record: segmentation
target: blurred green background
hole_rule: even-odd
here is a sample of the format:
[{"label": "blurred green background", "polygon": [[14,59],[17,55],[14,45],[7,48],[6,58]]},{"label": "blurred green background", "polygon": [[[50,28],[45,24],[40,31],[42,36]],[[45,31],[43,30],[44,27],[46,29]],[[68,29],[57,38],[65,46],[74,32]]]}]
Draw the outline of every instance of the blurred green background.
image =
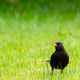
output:
[{"label": "blurred green background", "polygon": [[[79,54],[80,46],[80,1],[78,0],[0,0],[0,80],[80,80],[80,52]],[[53,43],[57,41],[62,41],[70,57],[70,62],[68,66],[65,69],[62,75],[61,75],[59,70],[54,70],[54,74],[52,77],[51,73],[51,69],[49,64],[45,62],[45,61],[50,59],[50,55],[55,51]]]}]

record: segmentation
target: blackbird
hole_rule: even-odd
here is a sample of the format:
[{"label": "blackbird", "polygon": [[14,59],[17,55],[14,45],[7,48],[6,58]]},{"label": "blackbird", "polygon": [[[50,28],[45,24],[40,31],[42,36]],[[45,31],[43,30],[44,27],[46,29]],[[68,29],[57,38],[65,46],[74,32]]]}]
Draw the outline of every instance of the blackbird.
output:
[{"label": "blackbird", "polygon": [[62,43],[63,42],[55,42],[54,46],[55,44],[55,52],[51,55],[50,59],[49,63],[50,61],[51,70],[52,68],[52,72],[53,74],[53,70],[56,69],[60,69],[62,74],[64,68],[68,65],[69,61],[69,57]]}]

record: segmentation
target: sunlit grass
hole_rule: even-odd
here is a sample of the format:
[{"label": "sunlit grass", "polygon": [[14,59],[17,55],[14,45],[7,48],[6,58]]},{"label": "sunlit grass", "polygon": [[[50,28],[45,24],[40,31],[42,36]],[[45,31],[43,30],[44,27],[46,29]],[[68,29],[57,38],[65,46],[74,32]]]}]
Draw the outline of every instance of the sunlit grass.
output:
[{"label": "sunlit grass", "polygon": [[[37,19],[33,19],[30,21],[26,21],[22,19],[23,20],[15,20],[11,18],[7,19],[3,18],[0,18],[0,80],[53,80],[80,80],[80,56],[79,52],[80,48],[80,29],[79,25],[80,25],[78,17],[71,19],[67,20],[65,18],[62,20],[56,20],[56,21],[52,18],[50,18],[46,20],[43,22],[39,21],[37,17]],[[54,52],[54,45],[52,44],[56,41],[62,41],[70,57],[70,62],[68,66],[65,69],[62,75],[61,75],[59,70],[54,70],[54,74],[52,77],[51,72],[50,65],[44,61],[50,59],[50,55]]]}]

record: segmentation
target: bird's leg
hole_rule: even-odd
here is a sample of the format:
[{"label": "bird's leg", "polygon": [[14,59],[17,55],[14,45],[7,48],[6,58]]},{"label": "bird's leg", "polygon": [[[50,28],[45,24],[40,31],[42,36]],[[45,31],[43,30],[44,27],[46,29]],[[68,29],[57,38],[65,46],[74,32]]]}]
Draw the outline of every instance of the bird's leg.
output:
[{"label": "bird's leg", "polygon": [[54,68],[52,66],[52,76],[53,74]]},{"label": "bird's leg", "polygon": [[61,75],[63,73],[63,69],[61,69]]},{"label": "bird's leg", "polygon": [[60,64],[61,69],[61,73],[62,75],[63,70],[61,62]]}]

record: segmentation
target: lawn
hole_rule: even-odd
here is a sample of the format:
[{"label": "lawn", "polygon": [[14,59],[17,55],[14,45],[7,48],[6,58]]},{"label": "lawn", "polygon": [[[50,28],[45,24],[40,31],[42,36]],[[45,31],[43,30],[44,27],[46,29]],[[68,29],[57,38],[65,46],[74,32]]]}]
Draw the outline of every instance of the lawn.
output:
[{"label": "lawn", "polygon": [[[13,14],[8,11],[9,12],[4,13],[4,11],[0,13],[0,80],[80,80],[80,52],[79,54],[80,50],[80,12],[75,12],[75,14],[72,10],[70,13],[66,11],[58,13],[59,9],[57,12],[57,10],[53,12],[48,13],[50,14],[44,14],[47,12],[38,12],[34,14],[33,13],[33,12],[28,13],[28,15],[26,16],[27,13],[25,11],[23,15],[24,16],[19,16],[22,15],[15,11],[14,12]],[[53,44],[57,41],[62,41],[69,55],[70,59],[69,65],[66,67],[62,75],[59,70],[54,70],[54,73],[52,77],[51,73],[51,69],[50,65],[45,61],[50,59],[50,55],[54,52],[55,49]],[[63,13],[65,14],[62,14]]]}]

